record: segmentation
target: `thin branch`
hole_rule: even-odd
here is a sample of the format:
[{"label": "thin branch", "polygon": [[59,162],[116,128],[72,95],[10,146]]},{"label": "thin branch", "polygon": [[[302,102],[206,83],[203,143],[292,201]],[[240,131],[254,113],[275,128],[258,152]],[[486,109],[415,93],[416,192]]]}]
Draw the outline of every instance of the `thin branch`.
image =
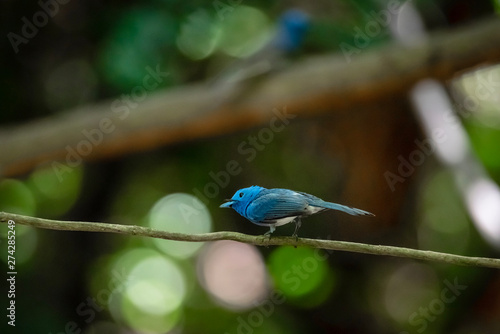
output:
[{"label": "thin branch", "polygon": [[[224,90],[208,89],[206,85],[196,84],[148,93],[144,100],[136,101],[128,94],[107,101],[63,111],[45,119],[0,130],[0,141],[5,148],[0,155],[0,175],[9,176],[25,173],[41,162],[59,160],[71,165],[79,164],[79,159],[92,160],[155,148],[164,145],[236,132],[269,122],[274,115],[272,109],[286,107],[290,115],[310,116],[327,113],[339,113],[370,107],[382,101],[404,99],[409,88],[421,79],[430,77],[445,81],[451,79],[456,73],[484,63],[497,63],[500,59],[500,20],[495,16],[472,24],[442,32],[433,32],[425,42],[411,47],[405,47],[395,41],[374,49],[355,48],[354,41],[350,44],[357,52],[347,57],[341,53],[310,57],[296,63],[288,69],[269,76],[243,98],[230,105],[214,106],[214,101],[222,101],[228,92]],[[152,63],[151,68],[163,76],[167,75],[162,68],[157,69]]]},{"label": "thin branch", "polygon": [[358,243],[341,241],[301,238],[297,240],[293,237],[273,237],[269,239],[263,236],[255,236],[232,232],[217,232],[192,235],[188,234],[167,232],[140,226],[103,223],[67,221],[59,221],[19,215],[4,212],[0,212],[0,222],[6,223],[11,220],[18,224],[47,229],[69,231],[100,232],[106,232],[172,240],[192,242],[198,242],[224,240],[231,240],[261,246],[277,245],[304,246],[314,248],[379,255],[399,257],[458,265],[483,267],[500,268],[500,259],[477,257],[472,257],[429,251],[418,250],[409,248]]}]

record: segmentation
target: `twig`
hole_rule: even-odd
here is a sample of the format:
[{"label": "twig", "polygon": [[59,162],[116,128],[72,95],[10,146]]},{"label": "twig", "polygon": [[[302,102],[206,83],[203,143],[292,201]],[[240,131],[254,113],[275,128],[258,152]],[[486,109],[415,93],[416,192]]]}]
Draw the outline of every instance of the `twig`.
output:
[{"label": "twig", "polygon": [[418,250],[409,248],[358,243],[341,241],[301,238],[297,240],[293,237],[275,237],[269,238],[261,236],[255,236],[232,232],[218,232],[190,235],[190,234],[166,232],[150,228],[132,225],[123,225],[104,223],[65,221],[52,220],[0,212],[0,222],[6,223],[11,219],[17,224],[27,225],[40,228],[56,230],[91,232],[106,232],[172,240],[192,242],[198,242],[224,240],[231,240],[260,246],[277,245],[304,246],[308,247],[351,252],[398,257],[460,265],[496,268],[500,268],[500,259],[477,257],[472,257],[429,251]]}]

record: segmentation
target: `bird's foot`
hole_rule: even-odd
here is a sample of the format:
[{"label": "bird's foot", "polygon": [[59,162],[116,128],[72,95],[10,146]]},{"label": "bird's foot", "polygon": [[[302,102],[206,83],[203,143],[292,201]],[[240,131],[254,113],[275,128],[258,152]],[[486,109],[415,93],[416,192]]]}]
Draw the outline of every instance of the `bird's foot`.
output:
[{"label": "bird's foot", "polygon": [[[268,238],[267,241],[269,242],[271,238],[272,233],[275,231],[275,226],[271,225],[270,224],[270,228],[269,231],[264,234],[263,237],[266,238],[266,237]],[[265,246],[268,247],[268,245]]]},{"label": "bird's foot", "polygon": [[[270,242],[272,236],[272,232],[270,231],[266,232],[262,237],[263,237],[263,241],[267,241],[267,243],[269,243],[269,240]],[[266,247],[270,247],[268,246],[270,245],[266,244]]]}]

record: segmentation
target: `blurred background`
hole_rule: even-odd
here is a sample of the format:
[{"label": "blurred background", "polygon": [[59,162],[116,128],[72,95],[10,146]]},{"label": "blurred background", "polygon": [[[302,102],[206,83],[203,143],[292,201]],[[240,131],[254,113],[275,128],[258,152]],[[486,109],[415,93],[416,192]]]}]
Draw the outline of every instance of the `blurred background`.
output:
[{"label": "blurred background", "polygon": [[[138,225],[174,232],[194,233],[233,231],[259,235],[268,231],[219,206],[239,188],[254,185],[294,189],[375,213],[375,218],[353,217],[333,211],[305,219],[298,236],[410,247],[470,256],[499,257],[500,243],[500,53],[499,1],[396,0],[268,1],[217,0],[213,1],[2,1],[1,13],[3,30],[0,132],[0,211],[47,218]],[[3,333],[455,333],[498,333],[500,329],[500,275],[498,270],[456,266],[358,254],[289,247],[260,248],[235,242],[185,243],[109,234],[41,230],[16,224],[16,328],[0,323]],[[2,271],[7,272],[7,227],[1,224]],[[279,227],[274,235],[292,235],[293,225]],[[289,23],[282,18],[293,7],[295,15]]]}]

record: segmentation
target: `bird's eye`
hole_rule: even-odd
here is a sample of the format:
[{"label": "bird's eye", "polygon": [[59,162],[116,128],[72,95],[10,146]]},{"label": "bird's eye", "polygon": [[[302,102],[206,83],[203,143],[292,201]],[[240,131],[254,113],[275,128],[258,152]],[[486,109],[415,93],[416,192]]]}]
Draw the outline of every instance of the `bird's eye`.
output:
[{"label": "bird's eye", "polygon": [[244,193],[242,192],[240,192],[239,195],[240,198],[243,197]]}]

